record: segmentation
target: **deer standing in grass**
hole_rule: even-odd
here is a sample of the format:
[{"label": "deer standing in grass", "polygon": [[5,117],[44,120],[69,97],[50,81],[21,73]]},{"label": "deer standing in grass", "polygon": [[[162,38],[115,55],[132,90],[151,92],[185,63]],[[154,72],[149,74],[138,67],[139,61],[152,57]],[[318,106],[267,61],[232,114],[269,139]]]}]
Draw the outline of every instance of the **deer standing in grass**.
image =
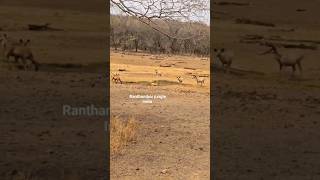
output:
[{"label": "deer standing in grass", "polygon": [[182,76],[177,76],[177,79],[180,84],[182,84],[183,80],[181,77]]},{"label": "deer standing in grass", "polygon": [[34,65],[35,71],[38,71],[39,67],[39,63],[34,60],[34,57],[32,52],[28,45],[30,42],[30,40],[23,41],[25,40],[20,39],[19,44],[15,44],[9,47],[7,47],[6,53],[6,57],[8,61],[10,57],[14,57],[14,58],[17,63],[20,58],[24,66],[25,71],[26,70],[28,65],[26,60],[28,60]]},{"label": "deer standing in grass", "polygon": [[18,61],[20,58],[22,62],[26,71],[27,67],[27,63],[26,60],[29,60],[34,66],[36,72],[39,68],[39,63],[34,60],[34,57],[32,52],[28,45],[30,42],[30,40],[23,41],[21,38],[19,42],[14,42],[10,41],[7,35],[8,34],[3,34],[0,40],[2,49],[3,49],[3,53],[6,60],[7,60],[8,62],[10,57],[14,57],[15,62],[18,63]]},{"label": "deer standing in grass", "polygon": [[203,78],[199,78],[198,76],[194,75],[192,75],[192,78],[196,80],[198,86],[200,84],[202,87],[204,85],[205,81],[205,79]]},{"label": "deer standing in grass", "polygon": [[156,76],[162,76],[162,75],[156,68],[155,71]]},{"label": "deer standing in grass", "polygon": [[231,66],[233,61],[234,55],[233,51],[229,50],[226,50],[223,48],[219,49],[214,49],[215,55],[215,59],[220,59],[218,60],[222,63],[224,70],[228,72]]},{"label": "deer standing in grass", "polygon": [[120,77],[120,74],[117,73],[112,75],[112,80],[115,84],[119,83],[122,84],[122,81]]},{"label": "deer standing in grass", "polygon": [[296,64],[298,67],[301,75],[302,71],[302,67],[301,62],[304,58],[304,55],[302,54],[295,54],[289,53],[285,54],[281,54],[278,50],[274,44],[270,43],[264,43],[261,45],[264,45],[270,47],[270,49],[265,52],[260,54],[260,55],[264,55],[270,53],[274,54],[274,59],[278,62],[280,70],[281,71],[284,66],[291,67],[292,69],[292,76],[296,70]]}]

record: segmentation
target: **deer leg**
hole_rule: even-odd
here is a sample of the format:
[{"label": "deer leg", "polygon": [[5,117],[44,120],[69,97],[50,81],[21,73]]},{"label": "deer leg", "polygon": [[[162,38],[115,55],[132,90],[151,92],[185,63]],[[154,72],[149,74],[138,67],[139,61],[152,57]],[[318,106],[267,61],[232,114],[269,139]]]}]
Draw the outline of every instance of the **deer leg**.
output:
[{"label": "deer leg", "polygon": [[15,63],[18,63],[19,57],[15,56],[14,57]]},{"label": "deer leg", "polygon": [[293,65],[292,66],[293,74],[296,70],[295,64]]},{"label": "deer leg", "polygon": [[296,69],[295,65],[296,64],[292,65],[292,76],[296,75],[295,74]]},{"label": "deer leg", "polygon": [[225,74],[227,70],[227,69],[226,65],[227,66],[224,62],[223,64],[223,69]]},{"label": "deer leg", "polygon": [[8,63],[12,52],[12,51],[11,50],[8,52],[6,52],[6,60]]},{"label": "deer leg", "polygon": [[22,57],[21,59],[24,67],[25,72],[27,69],[27,64],[25,58]]},{"label": "deer leg", "polygon": [[38,71],[39,67],[37,66],[39,66],[37,62],[32,58],[34,57],[30,57],[29,59],[32,63],[34,65],[35,71]]},{"label": "deer leg", "polygon": [[[3,57],[5,57],[6,56],[6,52],[5,47],[2,52]],[[0,42],[1,42],[1,41],[0,40]]]},{"label": "deer leg", "polygon": [[282,70],[282,64],[279,64],[280,73]]},{"label": "deer leg", "polygon": [[16,55],[14,59],[16,64],[17,62],[18,64],[18,59],[19,59]]},{"label": "deer leg", "polygon": [[302,73],[302,67],[300,61],[297,63],[300,73]]}]

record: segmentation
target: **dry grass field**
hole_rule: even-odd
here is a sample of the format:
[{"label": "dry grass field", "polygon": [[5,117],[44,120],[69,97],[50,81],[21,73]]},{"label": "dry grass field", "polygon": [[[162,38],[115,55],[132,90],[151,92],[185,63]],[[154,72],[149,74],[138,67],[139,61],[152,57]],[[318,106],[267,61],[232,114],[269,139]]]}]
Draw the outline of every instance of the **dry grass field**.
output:
[{"label": "dry grass field", "polygon": [[[111,157],[111,179],[209,179],[210,141],[209,120],[209,90],[210,86],[209,59],[189,56],[172,56],[140,53],[122,52],[112,51],[111,56],[111,74],[119,73],[123,84],[111,82],[111,116],[117,116],[123,119],[128,119],[128,117],[134,117],[136,121],[136,138],[123,148],[121,153],[113,153]],[[152,103],[143,99],[132,99],[129,95],[148,95],[161,97],[155,99],[151,99]],[[203,76],[205,82],[203,86],[197,83],[195,79],[192,79],[192,75]],[[182,81],[181,83],[177,80],[177,76],[181,76]],[[158,70],[158,75],[154,71]]]},{"label": "dry grass field", "polygon": [[129,143],[135,140],[137,131],[137,124],[135,119],[131,118],[126,121],[117,117],[113,117],[110,122],[110,130],[111,128],[110,135],[110,150],[112,154],[116,154],[121,153],[125,146]]},{"label": "dry grass field", "polygon": [[[214,48],[225,48],[234,51],[235,56],[230,74],[226,74],[219,72],[214,72],[210,75],[213,79],[213,92],[211,92],[215,109],[215,122],[211,131],[214,135],[215,148],[214,161],[217,180],[251,180],[263,179],[296,180],[319,179],[319,157],[320,147],[318,142],[320,123],[320,63],[319,58],[320,52],[318,48],[320,39],[320,22],[318,18],[319,12],[316,7],[320,7],[319,1],[249,1],[243,1],[237,0],[235,4],[215,3],[214,8],[215,16],[213,20],[211,33],[214,37]],[[281,53],[302,53],[306,55],[302,62],[303,71],[302,75],[297,71],[293,77],[291,74],[291,68],[286,66],[280,74],[278,64],[271,54],[262,56],[258,54],[267,50],[268,48],[259,44],[261,35],[266,41],[278,44],[278,48]],[[279,45],[295,47],[301,48],[284,48]]]},{"label": "dry grass field", "polygon": [[[105,158],[104,117],[98,116],[63,116],[63,105],[69,105],[75,107],[83,107],[93,105],[97,107],[104,107],[107,92],[102,78],[105,73],[106,61],[106,17],[104,8],[104,2],[92,1],[18,1],[0,1],[0,34],[7,33],[9,37],[16,39],[31,39],[30,46],[36,59],[40,64],[39,72],[18,70],[15,64],[4,62],[1,47],[0,67],[0,179],[24,179],[42,179],[66,179],[75,180],[102,179]],[[50,22],[50,27],[64,30],[62,31],[28,31],[28,24],[44,24]]]}]

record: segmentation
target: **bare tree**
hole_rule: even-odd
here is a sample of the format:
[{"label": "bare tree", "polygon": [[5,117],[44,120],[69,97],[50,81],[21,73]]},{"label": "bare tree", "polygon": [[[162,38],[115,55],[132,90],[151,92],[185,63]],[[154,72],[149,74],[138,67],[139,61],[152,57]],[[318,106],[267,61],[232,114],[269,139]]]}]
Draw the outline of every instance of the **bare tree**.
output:
[{"label": "bare tree", "polygon": [[156,31],[166,36],[171,39],[180,39],[180,40],[193,38],[196,36],[200,36],[200,34],[192,34],[192,37],[188,36],[186,37],[177,35],[179,33],[172,33],[169,27],[163,26],[163,22],[175,20],[186,22],[191,22],[200,21],[203,19],[208,18],[208,13],[210,8],[208,0],[138,0],[110,0],[112,7],[116,7],[122,12],[129,16],[135,17],[141,22],[149,26]]},{"label": "bare tree", "polygon": [[113,16],[115,17],[111,18],[111,23],[112,25],[110,31],[111,42],[110,40],[111,44],[112,42],[111,46],[115,47],[116,51],[121,44],[124,40],[125,31],[126,31],[125,23],[121,22],[124,20],[127,21],[127,19],[118,17],[119,16]]}]

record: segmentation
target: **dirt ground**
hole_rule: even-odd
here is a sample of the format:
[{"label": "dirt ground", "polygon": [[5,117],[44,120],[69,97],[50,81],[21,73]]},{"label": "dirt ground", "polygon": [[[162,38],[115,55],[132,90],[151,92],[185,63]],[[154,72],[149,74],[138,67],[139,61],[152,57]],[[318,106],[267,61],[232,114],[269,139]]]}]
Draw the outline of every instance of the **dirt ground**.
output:
[{"label": "dirt ground", "polygon": [[[320,135],[319,131],[320,115],[320,71],[319,50],[279,48],[282,53],[290,51],[304,53],[305,57],[302,62],[303,70],[302,76],[298,72],[292,77],[290,68],[286,68],[283,72],[279,74],[279,66],[271,55],[261,56],[257,54],[268,49],[260,44],[239,42],[247,35],[256,35],[263,36],[267,39],[274,39],[279,40],[279,36],[283,39],[296,40],[298,41],[273,41],[279,43],[295,43],[318,47],[320,34],[320,21],[316,17],[320,14],[316,7],[320,6],[319,1],[239,1],[234,2],[250,4],[241,6],[231,5],[214,5],[216,15],[212,27],[212,32],[214,36],[214,48],[224,48],[233,50],[235,54],[233,70],[229,75],[219,72],[213,72],[211,76],[213,83],[211,95],[213,101],[214,121],[212,130],[215,149],[213,165],[217,180],[249,180],[266,179],[293,180],[320,179],[319,158],[320,147],[318,141]],[[246,18],[256,21],[274,23],[274,27],[235,23],[237,18]],[[315,41],[309,44],[308,40]]]},{"label": "dirt ground", "polygon": [[[102,179],[103,172],[106,162],[104,124],[104,116],[69,116],[63,115],[63,105],[69,105],[73,107],[84,107],[92,105],[99,108],[105,107],[107,92],[104,79],[106,64],[106,19],[105,10],[98,4],[93,5],[88,2],[70,1],[62,3],[47,1],[1,1],[0,12],[0,34],[7,33],[9,37],[17,39],[22,38],[32,40],[30,45],[36,59],[40,64],[39,72],[18,70],[13,63],[4,63],[1,49],[0,68],[0,155],[0,179],[86,179]],[[51,23],[50,27],[62,29],[64,31],[28,31],[27,24],[44,24]]]},{"label": "dirt ground", "polygon": [[[119,73],[123,84],[111,83],[111,116],[119,116],[126,120],[129,117],[134,117],[138,124],[136,141],[130,144],[119,154],[113,154],[111,157],[111,179],[209,179],[210,165],[210,133],[209,124],[210,120],[209,77],[209,60],[200,58],[185,56],[175,56],[169,57],[165,55],[155,55],[139,53],[124,53],[112,51],[111,56],[111,73]],[[144,95],[167,96],[163,99],[155,99],[150,103],[143,103],[143,99],[132,99],[128,97],[131,95]],[[204,86],[197,85],[196,81],[192,78],[191,74],[206,76]],[[183,80],[182,84],[179,83],[175,76],[181,76]],[[162,76],[157,76],[155,72],[156,68]],[[159,67],[164,65],[171,65],[171,67]],[[192,67],[196,69],[188,69]]]}]

